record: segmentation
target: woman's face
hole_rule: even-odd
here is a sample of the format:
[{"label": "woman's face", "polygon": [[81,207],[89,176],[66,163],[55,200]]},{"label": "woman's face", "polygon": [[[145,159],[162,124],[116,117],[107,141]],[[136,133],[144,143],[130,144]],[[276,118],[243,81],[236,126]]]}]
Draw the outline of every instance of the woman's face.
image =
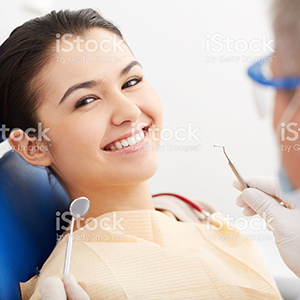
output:
[{"label": "woman's face", "polygon": [[[69,44],[57,42],[53,59],[42,71],[38,79],[42,82],[40,91],[42,103],[37,113],[44,128],[50,128],[46,135],[51,139],[49,143],[53,151],[53,156],[48,150],[46,155],[51,158],[52,166],[64,180],[67,189],[73,193],[98,187],[134,184],[147,180],[154,174],[157,168],[157,157],[156,152],[159,142],[160,131],[162,126],[162,108],[160,100],[156,92],[143,76],[142,68],[136,60],[125,42],[120,43],[120,38],[109,31],[97,28],[93,28],[82,38],[82,43],[72,42],[74,49],[69,53],[60,48],[71,49]],[[98,42],[103,41],[101,45],[103,51],[98,48],[96,52],[88,51],[96,46],[92,41],[85,47],[85,42],[91,39]],[[72,41],[78,37],[73,36],[67,40]]]}]

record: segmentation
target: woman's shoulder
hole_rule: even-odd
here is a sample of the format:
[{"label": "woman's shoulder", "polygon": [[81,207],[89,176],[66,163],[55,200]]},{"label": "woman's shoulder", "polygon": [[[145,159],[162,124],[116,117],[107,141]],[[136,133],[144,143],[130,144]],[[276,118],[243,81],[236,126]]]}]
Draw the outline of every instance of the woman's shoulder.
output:
[{"label": "woman's shoulder", "polygon": [[[158,194],[153,196],[153,200],[154,206],[157,210],[164,210],[169,211],[180,221],[188,223],[196,223],[205,221],[209,215],[217,211],[217,209],[211,204],[207,202],[194,197],[184,197],[184,196],[172,193],[164,193]],[[198,209],[194,208],[198,206]]]}]

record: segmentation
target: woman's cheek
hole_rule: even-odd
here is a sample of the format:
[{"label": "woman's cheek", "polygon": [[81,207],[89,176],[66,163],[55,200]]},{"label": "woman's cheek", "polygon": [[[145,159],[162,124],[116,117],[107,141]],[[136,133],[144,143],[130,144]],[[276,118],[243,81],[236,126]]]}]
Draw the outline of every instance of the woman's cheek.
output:
[{"label": "woman's cheek", "polygon": [[154,88],[151,87],[150,98],[148,103],[152,103],[152,105],[150,105],[150,109],[152,110],[151,114],[153,115],[157,122],[157,126],[162,126],[162,122],[163,114],[162,104],[160,99]]}]

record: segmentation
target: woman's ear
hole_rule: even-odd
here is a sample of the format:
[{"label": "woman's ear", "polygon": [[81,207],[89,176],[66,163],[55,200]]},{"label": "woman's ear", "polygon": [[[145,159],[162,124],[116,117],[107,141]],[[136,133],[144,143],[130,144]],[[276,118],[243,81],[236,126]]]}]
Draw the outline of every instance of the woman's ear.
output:
[{"label": "woman's ear", "polygon": [[51,160],[48,146],[43,144],[41,140],[40,142],[37,137],[29,137],[24,131],[20,129],[16,129],[10,133],[9,138],[9,142],[13,150],[19,154],[29,163],[33,165],[42,166],[47,166],[51,165],[52,161]]}]

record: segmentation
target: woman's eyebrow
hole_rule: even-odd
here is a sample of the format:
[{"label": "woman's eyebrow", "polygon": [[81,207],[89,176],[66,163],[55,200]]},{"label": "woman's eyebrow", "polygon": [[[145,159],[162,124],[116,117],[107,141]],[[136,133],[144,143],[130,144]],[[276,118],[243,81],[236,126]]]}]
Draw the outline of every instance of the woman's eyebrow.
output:
[{"label": "woman's eyebrow", "polygon": [[[98,81],[93,80],[89,81],[77,84],[74,85],[67,90],[64,95],[61,99],[58,105],[60,105],[70,94],[76,90],[84,88],[91,88],[101,83],[101,81]],[[122,69],[120,73],[120,77],[128,73],[131,69],[133,67],[136,65],[139,65],[142,69],[142,65],[137,61],[132,61],[132,62],[128,64],[125,68]]]},{"label": "woman's eyebrow", "polygon": [[122,69],[120,73],[120,77],[128,73],[131,69],[133,67],[136,65],[139,65],[142,69],[142,65],[137,61],[132,61],[132,62],[123,69]]},{"label": "woman's eyebrow", "polygon": [[61,99],[59,103],[59,105],[73,92],[76,90],[84,88],[91,88],[99,84],[99,82],[92,80],[93,81],[89,81],[81,83],[74,85],[67,90],[64,95]]}]

